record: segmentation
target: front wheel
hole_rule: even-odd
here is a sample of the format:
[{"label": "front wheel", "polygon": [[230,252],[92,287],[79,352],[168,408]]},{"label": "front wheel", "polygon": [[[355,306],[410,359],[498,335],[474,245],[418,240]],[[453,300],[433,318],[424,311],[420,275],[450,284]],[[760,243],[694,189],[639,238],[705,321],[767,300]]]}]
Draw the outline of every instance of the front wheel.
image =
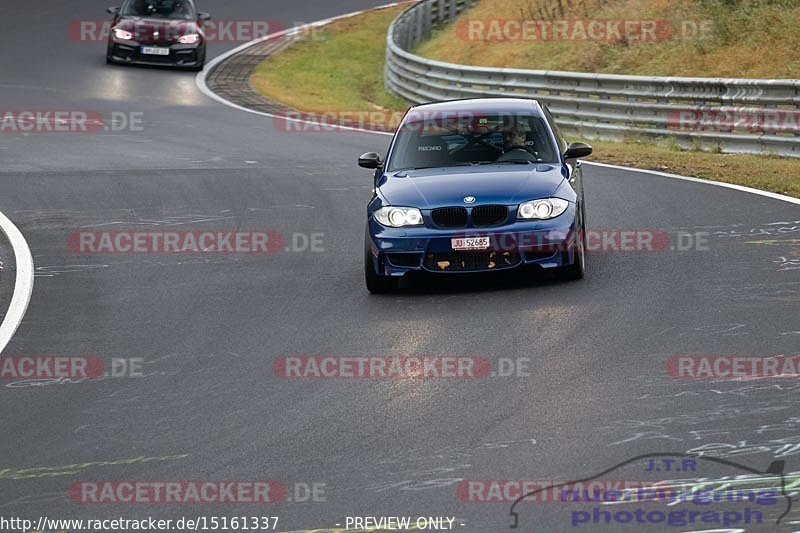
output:
[{"label": "front wheel", "polygon": [[398,285],[398,279],[388,276],[383,276],[376,273],[374,268],[372,259],[369,250],[365,250],[365,258],[364,269],[366,286],[368,291],[373,294],[379,294],[391,292],[397,289]]},{"label": "front wheel", "polygon": [[581,279],[584,277],[585,269],[585,241],[582,234],[581,237],[576,241],[578,244],[578,250],[576,250],[574,262],[570,265],[560,269],[559,276],[562,280],[569,281],[573,281]]},{"label": "front wheel", "polygon": [[197,52],[198,63],[199,64],[195,66],[190,69],[197,72],[202,71],[205,65],[206,59],[206,49],[204,44],[203,47]]}]

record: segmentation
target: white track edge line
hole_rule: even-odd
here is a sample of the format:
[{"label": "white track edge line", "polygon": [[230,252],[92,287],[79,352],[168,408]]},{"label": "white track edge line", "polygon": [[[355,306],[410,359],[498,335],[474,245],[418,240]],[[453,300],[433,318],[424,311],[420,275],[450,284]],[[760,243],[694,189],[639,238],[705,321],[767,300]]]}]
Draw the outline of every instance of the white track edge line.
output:
[{"label": "white track edge line", "polygon": [[800,198],[796,198],[781,194],[730,183],[714,181],[695,177],[686,176],[664,172],[610,164],[591,161],[583,161],[584,164],[589,165],[608,168],[619,169],[639,173],[645,173],[653,175],[703,184],[717,186],[766,197],[773,199],[800,205]]},{"label": "white track edge line", "polygon": [[32,295],[34,280],[34,265],[30,249],[23,235],[10,219],[0,212],[0,228],[6,236],[10,242],[15,256],[15,284],[11,300],[7,311],[0,327],[0,353],[2,353],[21,323],[25,315]]}]

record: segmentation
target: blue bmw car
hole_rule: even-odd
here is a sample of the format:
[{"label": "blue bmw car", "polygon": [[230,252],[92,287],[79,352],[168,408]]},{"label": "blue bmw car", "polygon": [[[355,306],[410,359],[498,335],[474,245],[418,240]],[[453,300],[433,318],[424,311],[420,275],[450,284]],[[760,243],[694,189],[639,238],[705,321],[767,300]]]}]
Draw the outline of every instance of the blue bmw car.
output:
[{"label": "blue bmw car", "polygon": [[374,170],[374,194],[368,205],[365,244],[365,282],[370,293],[385,293],[397,288],[399,280],[411,271],[423,271],[444,275],[480,272],[502,272],[529,266],[555,270],[565,279],[581,279],[584,272],[585,242],[585,210],[580,158],[590,155],[592,148],[584,143],[566,143],[547,108],[535,100],[518,98],[454,100],[409,108],[391,142],[385,161],[377,153],[369,152],[359,158],[359,166]]}]

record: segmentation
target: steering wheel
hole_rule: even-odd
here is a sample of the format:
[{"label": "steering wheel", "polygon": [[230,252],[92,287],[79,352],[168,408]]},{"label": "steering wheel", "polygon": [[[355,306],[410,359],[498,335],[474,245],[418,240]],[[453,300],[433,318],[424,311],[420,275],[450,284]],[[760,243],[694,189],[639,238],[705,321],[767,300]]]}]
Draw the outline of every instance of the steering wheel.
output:
[{"label": "steering wheel", "polygon": [[532,153],[526,146],[512,146],[498,157],[497,161],[520,160],[525,160],[534,162],[538,160],[538,154]]}]

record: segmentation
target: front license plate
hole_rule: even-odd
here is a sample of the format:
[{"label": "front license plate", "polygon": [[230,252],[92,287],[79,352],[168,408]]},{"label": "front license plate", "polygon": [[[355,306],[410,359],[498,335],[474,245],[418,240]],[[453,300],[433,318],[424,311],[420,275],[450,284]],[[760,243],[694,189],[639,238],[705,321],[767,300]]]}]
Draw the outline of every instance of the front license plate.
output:
[{"label": "front license plate", "polygon": [[490,246],[490,241],[489,237],[466,237],[464,238],[455,238],[451,239],[451,243],[452,249],[457,251],[472,250],[487,250]]},{"label": "front license plate", "polygon": [[155,55],[166,56],[170,54],[170,48],[152,47],[141,47],[141,54],[151,55]]}]

